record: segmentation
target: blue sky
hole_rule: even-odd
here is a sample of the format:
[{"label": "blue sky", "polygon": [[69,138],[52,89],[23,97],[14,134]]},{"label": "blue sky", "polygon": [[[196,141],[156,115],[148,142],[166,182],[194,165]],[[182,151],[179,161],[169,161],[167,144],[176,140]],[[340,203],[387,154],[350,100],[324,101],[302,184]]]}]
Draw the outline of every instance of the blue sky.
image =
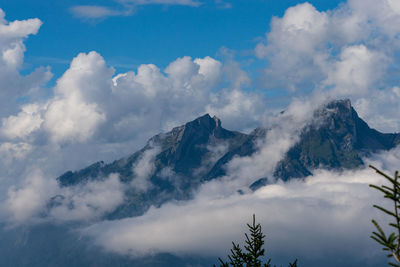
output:
[{"label": "blue sky", "polygon": [[[156,4],[150,5],[139,5],[134,7],[134,11],[128,15],[93,18],[83,17],[73,12],[73,7],[85,5],[102,6],[117,10],[124,10],[124,6],[116,1],[74,1],[64,0],[56,1],[8,0],[3,2],[1,7],[6,11],[6,18],[10,21],[26,18],[39,18],[43,23],[38,35],[30,38],[26,42],[27,49],[24,68],[28,71],[35,67],[42,65],[50,65],[57,78],[66,70],[71,59],[81,52],[97,51],[106,59],[108,63],[120,71],[127,71],[145,63],[152,63],[158,66],[163,67],[178,57],[187,56],[196,57],[217,56],[220,48],[225,47],[236,51],[237,55],[251,56],[258,40],[263,37],[268,30],[270,21],[272,16],[282,16],[287,8],[303,1],[283,0],[265,0],[235,1],[229,2],[230,6],[212,1],[201,1],[201,6],[171,5]],[[319,10],[323,11],[337,6],[340,1],[315,0],[310,2]]]}]

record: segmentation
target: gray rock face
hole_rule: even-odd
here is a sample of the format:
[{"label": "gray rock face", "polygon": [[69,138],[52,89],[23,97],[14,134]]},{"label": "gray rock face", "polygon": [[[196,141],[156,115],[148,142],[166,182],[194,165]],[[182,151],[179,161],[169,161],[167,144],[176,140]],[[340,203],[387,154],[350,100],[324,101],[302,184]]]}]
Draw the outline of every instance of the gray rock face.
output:
[{"label": "gray rock face", "polygon": [[285,180],[304,177],[312,174],[312,170],[316,168],[335,169],[349,169],[356,168],[363,165],[362,156],[374,152],[381,150],[388,150],[394,147],[398,144],[399,134],[384,134],[370,128],[358,115],[351,105],[349,100],[332,101],[322,108],[316,111],[314,115],[314,123],[303,129],[300,137],[300,141],[288,151],[284,159],[277,165],[274,176]]},{"label": "gray rock face", "polygon": [[[111,218],[119,218],[143,213],[151,205],[159,205],[171,199],[185,199],[190,198],[192,191],[198,187],[204,176],[214,165],[216,160],[228,151],[232,150],[241,145],[248,135],[223,129],[220,121],[217,117],[212,118],[207,114],[181,126],[177,127],[166,133],[159,134],[151,138],[144,148],[128,157],[117,160],[109,164],[99,162],[76,172],[67,172],[57,179],[62,186],[75,186],[94,179],[102,179],[113,173],[118,173],[122,182],[132,182],[133,188],[126,195],[126,202],[108,217]],[[142,158],[145,152],[152,149],[158,149],[159,153],[153,158],[154,170],[148,177],[151,185],[147,191],[143,192],[135,190],[135,186],[133,166]],[[213,151],[218,147],[220,151]]]},{"label": "gray rock face", "polygon": [[88,180],[95,179],[106,176],[111,173],[120,173],[122,181],[129,181],[133,179],[132,164],[146,151],[156,147],[161,150],[155,159],[157,170],[167,167],[172,168],[174,172],[188,176],[192,176],[192,171],[201,166],[202,162],[209,151],[209,147],[224,144],[230,149],[237,145],[248,136],[241,133],[226,130],[221,127],[221,122],[217,117],[212,118],[207,114],[181,126],[177,127],[166,133],[159,134],[151,138],[147,143],[145,147],[128,157],[117,160],[110,164],[104,164],[104,162],[97,162],[88,167],[76,172],[69,171],[57,178],[60,184],[64,186],[71,186]]},{"label": "gray rock face", "polygon": [[[250,156],[257,150],[255,143],[257,139],[265,137],[267,130],[262,128],[258,128],[248,135],[237,132],[227,130],[221,127],[221,121],[206,114],[169,132],[156,135],[150,139],[144,148],[128,157],[117,160],[109,164],[99,162],[76,172],[68,172],[57,178],[61,186],[74,186],[93,179],[101,179],[112,173],[118,173],[122,182],[132,183],[133,187],[126,195],[126,202],[115,211],[107,216],[112,219],[141,214],[151,205],[159,205],[171,199],[187,199],[191,197],[191,193],[203,182],[208,180],[217,179],[225,174],[224,166],[235,156]],[[289,149],[284,158],[277,164],[274,174],[275,178],[286,180],[310,176],[315,168],[336,169],[350,169],[357,168],[363,165],[362,156],[375,151],[393,149],[400,141],[400,134],[385,134],[372,129],[360,118],[352,107],[349,100],[332,101],[314,112],[312,123],[301,130],[299,142]],[[135,185],[135,175],[133,168],[146,152],[154,148],[158,149],[152,163],[154,167],[148,178],[151,185],[146,191],[142,192],[134,189]],[[255,190],[266,183],[268,179],[261,178],[250,187]]]}]

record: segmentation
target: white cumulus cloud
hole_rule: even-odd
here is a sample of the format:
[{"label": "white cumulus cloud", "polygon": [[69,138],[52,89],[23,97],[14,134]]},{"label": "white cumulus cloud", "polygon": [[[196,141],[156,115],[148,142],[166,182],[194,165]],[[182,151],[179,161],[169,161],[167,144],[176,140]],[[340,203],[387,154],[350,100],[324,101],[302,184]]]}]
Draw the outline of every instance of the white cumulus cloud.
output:
[{"label": "white cumulus cloud", "polygon": [[364,118],[374,126],[386,131],[397,131],[398,120],[384,126],[380,122],[380,117],[391,117],[399,108],[398,104],[391,104],[393,95],[391,90],[399,81],[398,76],[397,57],[400,47],[400,30],[395,26],[400,19],[396,1],[388,0],[367,1],[357,0],[350,0],[331,10],[325,11],[319,11],[309,3],[304,3],[288,8],[282,17],[274,17],[271,22],[270,31],[266,33],[265,40],[256,46],[255,53],[258,58],[268,62],[268,67],[264,68],[261,77],[263,86],[270,90],[285,91],[287,95],[303,96],[311,93],[324,94],[328,97],[335,98],[349,97],[355,103],[373,103],[378,95],[380,100],[370,105],[370,112],[363,112]]}]

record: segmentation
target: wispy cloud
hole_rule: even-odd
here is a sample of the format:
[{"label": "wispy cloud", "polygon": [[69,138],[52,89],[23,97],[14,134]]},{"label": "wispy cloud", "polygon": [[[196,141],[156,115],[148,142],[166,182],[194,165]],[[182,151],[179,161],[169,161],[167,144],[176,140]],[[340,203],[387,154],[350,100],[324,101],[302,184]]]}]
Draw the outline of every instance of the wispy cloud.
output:
[{"label": "wispy cloud", "polygon": [[124,16],[128,15],[132,13],[132,9],[128,9],[122,10],[121,11],[110,8],[110,7],[94,5],[78,5],[80,6],[75,6],[70,8],[71,13],[73,13],[76,17],[90,19],[100,19],[109,17],[114,16]]},{"label": "wispy cloud", "polygon": [[215,4],[216,4],[218,8],[223,9],[228,9],[232,8],[232,4],[226,1],[222,0],[215,0]]},{"label": "wispy cloud", "polygon": [[118,16],[128,16],[133,14],[134,9],[136,6],[153,5],[176,5],[194,7],[198,7],[202,5],[202,2],[191,0],[117,0],[120,6],[114,7],[105,6],[97,5],[80,5],[74,6],[70,8],[70,12],[79,18],[94,20],[104,19],[109,17]]},{"label": "wispy cloud", "polygon": [[119,0],[120,3],[128,3],[138,5],[155,5],[153,4],[160,5],[177,5],[190,6],[197,7],[201,5],[203,3],[202,2],[190,0]]}]

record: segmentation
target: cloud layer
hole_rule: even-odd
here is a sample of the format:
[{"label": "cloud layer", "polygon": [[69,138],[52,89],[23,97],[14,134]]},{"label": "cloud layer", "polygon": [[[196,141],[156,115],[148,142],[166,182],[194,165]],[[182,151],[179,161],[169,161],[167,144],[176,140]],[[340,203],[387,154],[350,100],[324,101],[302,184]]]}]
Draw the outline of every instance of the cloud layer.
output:
[{"label": "cloud layer", "polygon": [[214,185],[205,185],[194,200],[184,203],[173,203],[167,204],[158,209],[152,208],[143,216],[136,218],[129,218],[117,221],[102,222],[85,229],[84,233],[91,235],[97,244],[111,251],[136,257],[159,252],[167,252],[183,256],[188,255],[211,255],[216,257],[227,254],[231,241],[242,241],[246,223],[250,220],[253,213],[255,213],[267,236],[267,250],[269,254],[289,259],[301,255],[302,262],[315,258],[329,258],[331,251],[344,257],[356,255],[360,261],[373,261],[378,258],[379,252],[368,234],[372,229],[370,222],[371,217],[382,219],[372,208],[372,204],[382,202],[382,197],[368,188],[369,183],[382,183],[380,177],[368,170],[339,173],[332,173],[322,170],[303,181],[282,182],[264,187],[252,194],[234,194],[227,197],[222,197],[208,192]]},{"label": "cloud layer", "polygon": [[400,46],[399,39],[399,29],[392,26],[400,21],[400,15],[397,2],[390,0],[369,1],[349,0],[336,8],[325,12],[319,11],[309,3],[301,4],[288,8],[282,18],[275,17],[271,22],[271,31],[267,32],[265,40],[256,46],[255,51],[257,57],[268,61],[268,67],[264,69],[261,79],[266,88],[272,90],[281,89],[288,90],[289,94],[300,96],[308,95],[312,91],[322,93],[333,98],[348,97],[352,99],[355,106],[364,118],[375,127],[387,131],[398,131],[399,121],[381,120],[385,117],[389,118],[400,109],[398,104],[392,103],[399,80],[397,63]]}]

